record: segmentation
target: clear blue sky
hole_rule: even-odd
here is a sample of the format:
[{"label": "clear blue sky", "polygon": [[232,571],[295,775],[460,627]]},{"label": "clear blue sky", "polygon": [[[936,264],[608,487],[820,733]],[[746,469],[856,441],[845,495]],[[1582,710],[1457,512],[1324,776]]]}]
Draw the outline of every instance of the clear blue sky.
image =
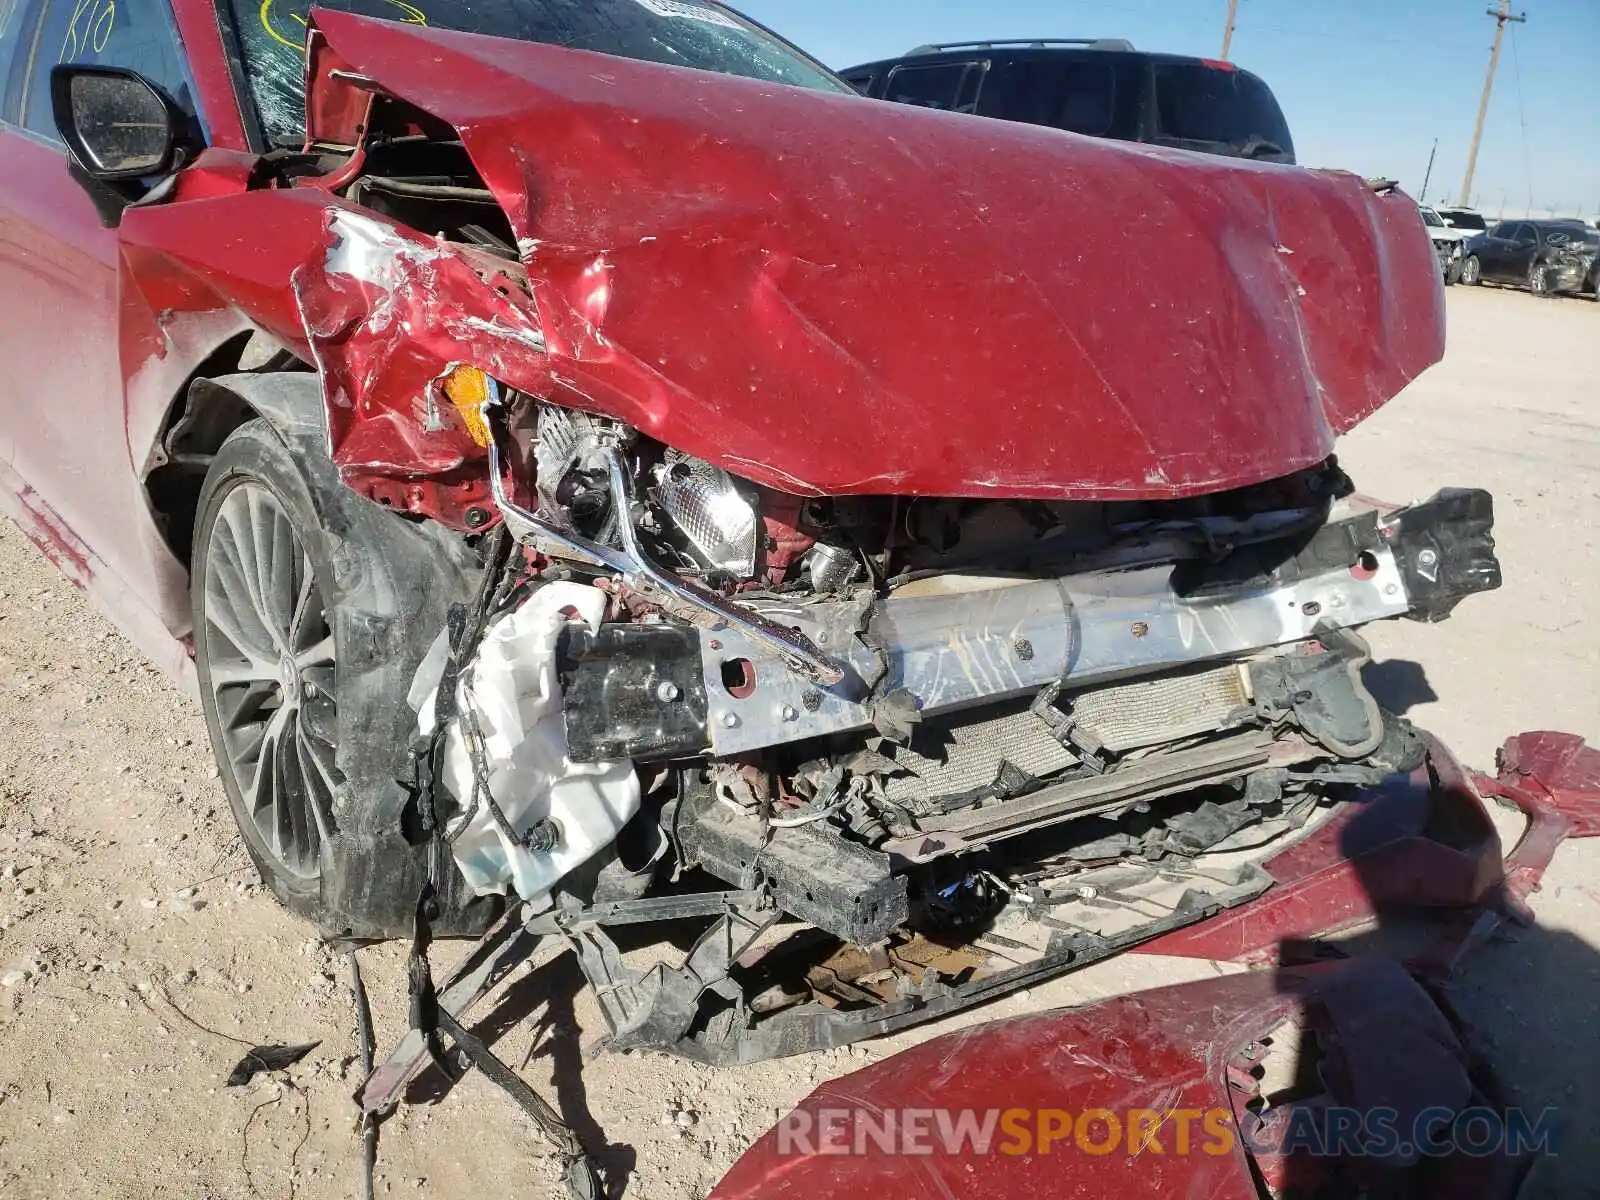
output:
[{"label": "clear blue sky", "polygon": [[[1302,162],[1397,178],[1414,196],[1420,188],[1434,137],[1440,142],[1428,197],[1455,202],[1461,183],[1494,29],[1486,0],[1242,0],[1231,58],[1265,78],[1281,99]],[[1527,12],[1528,23],[1509,27],[1473,188],[1482,208],[1528,207],[1544,208],[1600,214],[1600,0],[1518,0],[1512,11]],[[1219,53],[1227,0],[731,0],[736,7],[784,34],[835,68],[903,53],[918,43],[990,37],[1113,36],[1130,38],[1138,48],[1208,56]]]}]

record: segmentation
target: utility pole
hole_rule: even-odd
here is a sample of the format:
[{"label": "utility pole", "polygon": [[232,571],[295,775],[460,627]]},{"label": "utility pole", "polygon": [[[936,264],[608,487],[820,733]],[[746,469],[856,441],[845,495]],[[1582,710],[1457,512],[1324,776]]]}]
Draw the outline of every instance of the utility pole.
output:
[{"label": "utility pole", "polygon": [[1507,22],[1525,23],[1526,14],[1512,16],[1510,9],[1510,0],[1500,0],[1498,9],[1487,9],[1485,13],[1496,20],[1496,30],[1485,84],[1481,100],[1461,191],[1460,205],[1467,205],[1474,177],[1477,158]]},{"label": "utility pole", "polygon": [[1219,57],[1224,61],[1228,61],[1233,35],[1235,30],[1238,5],[1238,0],[1229,0],[1224,36]]},{"label": "utility pole", "polygon": [[1429,161],[1426,169],[1424,181],[1419,198],[1419,203],[1426,204],[1426,197],[1435,160],[1439,140],[1435,137],[1430,154]]}]

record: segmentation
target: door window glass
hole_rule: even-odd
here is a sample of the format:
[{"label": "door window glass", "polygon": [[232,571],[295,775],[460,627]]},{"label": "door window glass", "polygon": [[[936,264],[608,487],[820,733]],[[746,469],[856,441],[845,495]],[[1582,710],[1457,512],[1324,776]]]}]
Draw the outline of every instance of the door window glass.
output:
[{"label": "door window glass", "polygon": [[50,71],[57,64],[78,63],[122,67],[135,70],[162,88],[183,110],[198,116],[192,82],[167,0],[50,0],[33,46],[21,123],[40,135],[59,140],[50,101]]},{"label": "door window glass", "polygon": [[870,95],[875,79],[875,72],[853,72],[841,75],[842,78],[858,91],[865,95]]},{"label": "door window glass", "polygon": [[952,63],[935,65],[896,68],[888,78],[884,99],[893,102],[942,110],[972,112],[976,106],[979,63]]},{"label": "door window glass", "polygon": [[[25,0],[0,0],[0,101],[9,93],[8,81],[9,73],[19,45],[29,6]],[[0,109],[0,118],[9,115],[4,109]]]},{"label": "door window glass", "polygon": [[1254,157],[1280,157],[1292,163],[1295,154],[1287,125],[1273,94],[1258,77],[1236,68],[1200,63],[1157,63],[1154,69],[1157,140],[1190,148],[1226,150]]},{"label": "door window glass", "polygon": [[981,115],[1051,127],[1092,136],[1129,136],[1131,132],[1113,130],[1117,115],[1118,71],[1111,61],[1053,55],[1048,57],[1020,58],[998,64],[985,84]]}]

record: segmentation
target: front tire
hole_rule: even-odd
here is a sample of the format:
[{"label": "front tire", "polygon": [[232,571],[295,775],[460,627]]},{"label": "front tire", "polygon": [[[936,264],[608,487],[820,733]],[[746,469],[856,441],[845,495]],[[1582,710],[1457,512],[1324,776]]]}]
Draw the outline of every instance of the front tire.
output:
[{"label": "front tire", "polygon": [[1463,263],[1459,258],[1448,263],[1445,269],[1444,280],[1446,286],[1454,285],[1462,281],[1463,273]]},{"label": "front tire", "polygon": [[1481,264],[1476,255],[1468,255],[1461,265],[1460,274],[1460,282],[1469,286],[1474,286],[1480,284],[1482,280]]},{"label": "front tire", "polygon": [[1548,279],[1548,269],[1544,264],[1536,264],[1530,265],[1527,282],[1528,290],[1534,295],[1547,297],[1551,294]]},{"label": "front tire", "polygon": [[[427,871],[428,845],[417,838],[409,791],[416,720],[405,696],[423,655],[443,626],[451,603],[470,601],[481,564],[462,539],[429,522],[412,522],[385,510],[345,487],[315,436],[283,434],[257,419],[244,424],[224,442],[210,468],[199,500],[191,581],[196,665],[204,716],[219,772],[246,848],[264,881],[290,910],[317,923],[325,935],[373,938],[408,936]],[[477,933],[493,915],[489,904],[471,900],[452,864],[439,896],[439,933]]]},{"label": "front tire", "polygon": [[289,907],[307,916],[318,916],[326,844],[332,839],[334,801],[343,781],[335,764],[337,737],[336,649],[322,597],[318,569],[290,512],[305,506],[302,481],[252,444],[254,439],[241,439],[225,447],[199,521],[194,588],[196,656],[208,729],[229,800],[246,847],[264,879]]}]

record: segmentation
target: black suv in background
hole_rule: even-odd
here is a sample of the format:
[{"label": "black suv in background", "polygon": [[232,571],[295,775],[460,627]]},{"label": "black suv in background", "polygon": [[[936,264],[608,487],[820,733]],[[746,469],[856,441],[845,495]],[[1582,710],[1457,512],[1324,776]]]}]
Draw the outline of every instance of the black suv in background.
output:
[{"label": "black suv in background", "polygon": [[1058,128],[1075,133],[1276,162],[1294,163],[1294,148],[1285,119],[1273,93],[1259,77],[1228,62],[1138,51],[1126,40],[1042,39],[941,44],[918,47],[903,57],[847,68],[838,74],[872,98]]}]

